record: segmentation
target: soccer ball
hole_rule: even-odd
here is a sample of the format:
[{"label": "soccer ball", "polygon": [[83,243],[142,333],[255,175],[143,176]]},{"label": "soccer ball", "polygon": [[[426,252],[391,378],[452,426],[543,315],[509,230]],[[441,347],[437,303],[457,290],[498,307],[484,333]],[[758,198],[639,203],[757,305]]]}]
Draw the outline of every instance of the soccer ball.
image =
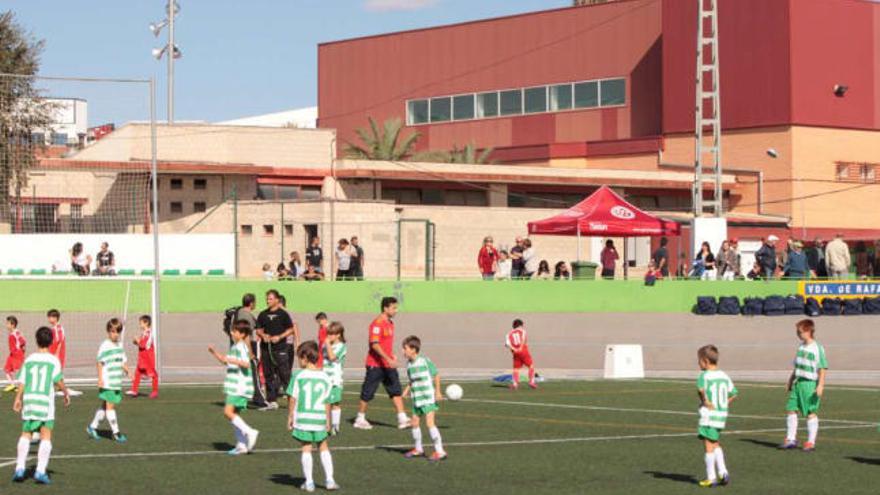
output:
[{"label": "soccer ball", "polygon": [[457,384],[450,384],[446,389],[446,396],[449,400],[456,401],[460,400],[463,395],[463,391],[462,387]]}]

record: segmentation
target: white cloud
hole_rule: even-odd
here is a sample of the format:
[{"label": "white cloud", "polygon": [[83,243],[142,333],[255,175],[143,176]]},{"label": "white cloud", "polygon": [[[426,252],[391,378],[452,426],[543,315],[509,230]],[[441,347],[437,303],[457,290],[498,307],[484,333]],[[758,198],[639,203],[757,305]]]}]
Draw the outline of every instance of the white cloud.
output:
[{"label": "white cloud", "polygon": [[438,3],[439,0],[366,0],[365,5],[365,9],[372,11],[389,11],[412,10],[417,10],[430,7]]}]

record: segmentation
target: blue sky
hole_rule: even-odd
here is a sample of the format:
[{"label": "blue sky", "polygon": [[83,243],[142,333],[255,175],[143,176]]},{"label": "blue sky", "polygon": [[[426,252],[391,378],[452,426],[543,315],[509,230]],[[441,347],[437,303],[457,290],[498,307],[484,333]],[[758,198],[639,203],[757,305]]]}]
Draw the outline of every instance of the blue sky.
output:
[{"label": "blue sky", "polygon": [[[317,43],[387,32],[567,6],[571,0],[179,0],[182,8],[176,22],[176,40],[184,55],[175,66],[175,120],[201,120],[214,121],[307,106],[316,104]],[[150,50],[163,44],[164,33],[156,40],[148,30],[148,23],[163,19],[165,0],[85,0],[73,3],[54,0],[4,0],[0,9],[10,9],[33,35],[46,41],[41,74],[70,76],[156,78],[158,83],[158,118],[165,118],[165,63],[153,60]],[[54,83],[46,89],[55,95],[88,98],[90,105],[90,125],[148,119],[143,89],[85,84]]]}]

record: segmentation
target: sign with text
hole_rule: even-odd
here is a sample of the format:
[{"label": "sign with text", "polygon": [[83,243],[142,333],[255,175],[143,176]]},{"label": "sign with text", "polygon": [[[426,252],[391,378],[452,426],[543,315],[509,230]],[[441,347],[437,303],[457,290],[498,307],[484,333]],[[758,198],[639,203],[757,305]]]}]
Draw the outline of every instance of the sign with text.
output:
[{"label": "sign with text", "polygon": [[799,293],[806,298],[812,297],[817,299],[821,299],[826,297],[847,298],[854,298],[875,297],[880,296],[880,280],[864,280],[860,281],[804,281],[799,283]]}]

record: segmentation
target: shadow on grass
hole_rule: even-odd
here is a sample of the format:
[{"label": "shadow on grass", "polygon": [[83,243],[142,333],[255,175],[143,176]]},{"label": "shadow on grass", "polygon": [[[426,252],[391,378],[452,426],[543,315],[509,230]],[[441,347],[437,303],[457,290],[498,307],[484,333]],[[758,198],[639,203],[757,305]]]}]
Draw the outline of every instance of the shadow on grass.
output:
[{"label": "shadow on grass", "polygon": [[678,473],[667,473],[656,471],[645,471],[644,474],[652,475],[655,479],[659,479],[691,484],[698,484],[699,480],[691,475],[684,474]]},{"label": "shadow on grass", "polygon": [[758,446],[769,448],[776,450],[779,450],[779,444],[774,442],[748,438],[743,438],[738,441],[754,444]]},{"label": "shadow on grass", "polygon": [[377,446],[376,449],[379,450],[383,450],[389,452],[401,454],[405,454],[411,450],[410,448],[401,447],[383,446]]},{"label": "shadow on grass", "polygon": [[213,449],[217,451],[228,451],[234,448],[236,446],[227,442],[213,442],[212,445]]},{"label": "shadow on grass", "polygon": [[858,463],[870,465],[875,465],[880,466],[880,458],[870,458],[851,456],[846,458]]},{"label": "shadow on grass", "polygon": [[[392,428],[397,430],[397,425],[393,425],[389,423],[368,419],[369,423],[375,427]],[[356,417],[348,418],[348,423],[351,424],[355,421]]]},{"label": "shadow on grass", "polygon": [[305,479],[301,477],[295,477],[288,474],[274,474],[269,478],[272,482],[280,485],[291,486],[298,488],[304,483],[305,483]]}]

